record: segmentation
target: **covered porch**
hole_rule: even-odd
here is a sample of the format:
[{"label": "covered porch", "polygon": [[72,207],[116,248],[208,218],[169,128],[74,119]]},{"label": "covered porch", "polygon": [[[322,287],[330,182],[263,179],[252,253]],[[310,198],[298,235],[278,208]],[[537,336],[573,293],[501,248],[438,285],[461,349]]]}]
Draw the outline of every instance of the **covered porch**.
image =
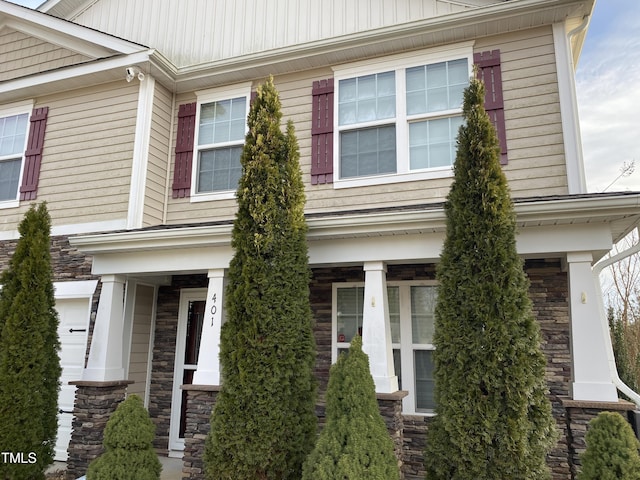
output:
[{"label": "covered porch", "polygon": [[[72,245],[94,258],[93,273],[100,276],[102,288],[86,366],[77,382],[73,429],[69,455],[69,469],[80,473],[98,452],[101,441],[98,418],[106,419],[125,394],[136,393],[143,398],[157,427],[155,446],[160,454],[183,459],[184,469],[191,478],[202,478],[201,453],[210,415],[220,383],[219,352],[220,327],[224,321],[224,292],[226,271],[231,257],[231,222],[224,223],[174,226],[72,238]],[[313,272],[311,295],[317,351],[316,374],[319,384],[318,414],[322,424],[322,400],[331,363],[348,344],[354,330],[362,333],[381,406],[395,440],[400,461],[406,448],[404,421],[420,434],[433,411],[429,401],[430,375],[428,330],[423,339],[415,340],[412,325],[412,295],[426,294],[435,283],[434,271],[444,236],[445,219],[442,204],[408,208],[308,216],[310,264]],[[599,402],[606,409],[619,402],[611,375],[609,338],[604,332],[596,304],[597,286],[591,268],[638,219],[637,197],[610,195],[606,200],[590,196],[516,202],[519,228],[518,249],[527,262],[537,316],[548,321],[543,348],[548,357],[550,389],[559,415],[564,401]],[[419,466],[406,462],[406,478],[419,478]],[[567,448],[557,456],[570,456]]]}]

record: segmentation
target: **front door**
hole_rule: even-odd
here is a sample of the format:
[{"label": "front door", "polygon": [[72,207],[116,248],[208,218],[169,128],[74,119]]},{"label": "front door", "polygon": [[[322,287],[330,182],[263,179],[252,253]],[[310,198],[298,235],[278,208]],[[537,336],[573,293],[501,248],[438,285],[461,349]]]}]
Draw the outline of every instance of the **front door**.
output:
[{"label": "front door", "polygon": [[207,289],[191,289],[182,291],[179,307],[178,325],[177,334],[172,407],[170,433],[170,451],[182,451],[184,447],[184,437],[186,422],[186,392],[179,387],[184,384],[191,384],[197,364],[206,300]]}]

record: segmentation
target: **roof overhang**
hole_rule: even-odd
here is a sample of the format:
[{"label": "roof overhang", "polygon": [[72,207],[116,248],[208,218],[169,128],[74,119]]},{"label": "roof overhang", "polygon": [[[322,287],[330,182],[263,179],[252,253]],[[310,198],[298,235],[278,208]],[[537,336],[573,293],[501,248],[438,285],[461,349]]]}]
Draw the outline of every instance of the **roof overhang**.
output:
[{"label": "roof overhang", "polygon": [[[640,192],[620,194],[603,194],[521,199],[514,202],[518,229],[518,250],[526,258],[564,257],[570,251],[591,252],[595,261],[606,255],[615,243],[640,224]],[[365,251],[367,242],[372,245],[395,245],[396,252],[392,255],[395,261],[436,260],[446,227],[446,218],[443,204],[380,210],[366,210],[319,215],[309,215],[307,219],[310,260],[319,262],[329,247],[335,252],[342,247]],[[77,236],[70,239],[71,245],[83,252],[95,257],[94,265],[100,266],[97,273],[114,259],[127,259],[125,263],[131,264],[137,254],[149,258],[156,254],[170,258],[178,258],[185,252],[192,252],[195,258],[203,258],[204,252],[223,251],[227,262],[231,251],[232,221],[213,224],[157,227],[139,230]],[[404,251],[403,242],[431,244],[428,256],[422,257]],[[204,265],[201,259],[198,264],[203,269]]]},{"label": "roof overhang", "polygon": [[[566,23],[568,29],[592,15],[595,0],[514,0],[476,8],[465,11],[333,38],[221,60],[203,64],[176,68],[174,90],[179,93],[209,87],[213,84],[221,85],[275,75],[327,66],[332,66],[373,57],[469,40],[559,23]],[[574,51],[580,52],[584,36],[575,35],[572,41]]]},{"label": "roof overhang", "polygon": [[[264,78],[268,76],[342,64],[356,60],[458,42],[564,22],[568,30],[590,17],[595,0],[513,0],[475,8],[465,11],[353,34],[194,65],[181,67],[175,66],[159,52],[45,14],[9,4],[0,0],[0,17],[12,18],[11,22],[21,22],[15,17],[24,12],[23,29],[33,24],[45,31],[55,32],[93,44],[123,58],[112,64],[99,60],[38,75],[0,83],[0,101],[17,100],[20,95],[25,99],[37,90],[40,95],[56,91],[61,87],[69,89],[91,82],[105,82],[123,78],[122,65],[135,65],[173,92],[180,93]],[[573,51],[579,53],[584,36],[584,29],[572,37]],[[21,93],[24,84],[33,89]],[[67,83],[58,81],[66,78],[72,79]]]}]

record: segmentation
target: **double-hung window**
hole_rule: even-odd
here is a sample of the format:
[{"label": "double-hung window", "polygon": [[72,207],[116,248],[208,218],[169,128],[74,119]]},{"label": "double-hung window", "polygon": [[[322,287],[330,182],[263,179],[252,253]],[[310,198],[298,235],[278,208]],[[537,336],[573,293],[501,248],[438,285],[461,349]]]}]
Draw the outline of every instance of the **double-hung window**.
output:
[{"label": "double-hung window", "polygon": [[232,198],[236,190],[242,171],[240,160],[247,128],[246,121],[249,109],[250,85],[235,88],[204,92],[198,92],[196,127],[193,173],[192,200],[209,200],[221,198]]},{"label": "double-hung window", "polygon": [[20,108],[14,109],[0,110],[0,205],[7,202],[17,202],[18,198],[18,192],[24,160],[29,124],[29,113],[30,109]]},{"label": "double-hung window", "polygon": [[336,81],[334,138],[338,153],[335,157],[334,171],[338,172],[336,188],[450,176],[455,157],[457,133],[462,123],[463,90],[468,86],[472,70],[472,49],[470,43],[453,48],[433,49],[425,53],[397,55],[377,62],[369,62],[334,68]]},{"label": "double-hung window", "polygon": [[[388,282],[387,289],[395,373],[398,377],[400,389],[408,391],[409,395],[404,399],[403,409],[405,413],[432,413],[435,408],[433,366],[433,354],[434,313],[437,291],[437,285],[432,281],[400,282]],[[333,288],[333,344],[332,360],[336,360],[339,354],[348,350],[351,341],[355,334],[361,334],[363,318],[364,294],[364,283],[334,283]]]}]

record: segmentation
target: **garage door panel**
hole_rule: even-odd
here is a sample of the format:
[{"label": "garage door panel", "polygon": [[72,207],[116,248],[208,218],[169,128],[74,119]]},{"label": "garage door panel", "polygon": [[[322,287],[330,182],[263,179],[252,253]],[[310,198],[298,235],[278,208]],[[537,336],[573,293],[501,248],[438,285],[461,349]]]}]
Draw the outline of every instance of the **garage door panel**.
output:
[{"label": "garage door panel", "polygon": [[58,414],[58,432],[55,453],[55,460],[62,461],[67,461],[67,450],[71,435],[73,417],[72,413],[74,405],[76,386],[68,385],[69,381],[80,380],[84,366],[87,342],[87,332],[90,309],[90,298],[80,298],[78,299],[56,299],[56,308],[60,320],[58,332],[61,346],[60,354],[62,372],[60,380],[61,384],[58,400],[58,408],[64,412]]}]

